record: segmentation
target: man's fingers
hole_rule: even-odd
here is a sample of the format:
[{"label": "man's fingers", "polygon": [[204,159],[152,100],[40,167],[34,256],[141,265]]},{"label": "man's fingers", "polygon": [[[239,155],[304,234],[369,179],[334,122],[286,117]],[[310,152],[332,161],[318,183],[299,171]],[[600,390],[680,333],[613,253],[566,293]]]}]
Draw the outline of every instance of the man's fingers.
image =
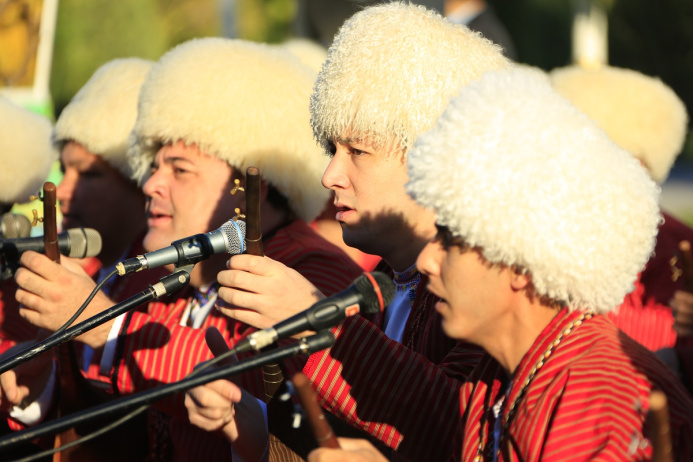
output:
[{"label": "man's fingers", "polygon": [[56,274],[56,270],[60,268],[60,264],[52,261],[45,255],[32,251],[25,251],[20,258],[20,262],[22,266],[28,269],[45,279],[50,280]]}]

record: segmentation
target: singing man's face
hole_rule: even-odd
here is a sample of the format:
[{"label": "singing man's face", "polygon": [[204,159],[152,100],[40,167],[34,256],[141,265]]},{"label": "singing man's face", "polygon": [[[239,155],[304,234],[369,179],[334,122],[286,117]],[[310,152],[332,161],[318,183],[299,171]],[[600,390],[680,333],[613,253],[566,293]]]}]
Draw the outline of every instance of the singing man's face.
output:
[{"label": "singing man's face", "polygon": [[511,305],[508,289],[510,283],[508,278],[511,272],[507,268],[488,264],[477,250],[454,244],[446,228],[439,228],[436,238],[430,241],[418,256],[417,268],[429,277],[428,290],[442,299],[434,308],[443,316],[443,330],[449,337],[464,340],[483,346],[494,339],[498,326],[498,320],[505,315]]},{"label": "singing man's face", "polygon": [[240,207],[241,195],[230,196],[232,168],[225,162],[217,158],[203,154],[195,145],[185,145],[182,141],[175,144],[164,145],[157,153],[153,162],[151,175],[143,186],[143,190],[147,198],[147,219],[148,231],[143,243],[147,252],[168,246],[172,242],[195,234],[204,233],[217,229],[225,222],[234,216],[234,208]]}]

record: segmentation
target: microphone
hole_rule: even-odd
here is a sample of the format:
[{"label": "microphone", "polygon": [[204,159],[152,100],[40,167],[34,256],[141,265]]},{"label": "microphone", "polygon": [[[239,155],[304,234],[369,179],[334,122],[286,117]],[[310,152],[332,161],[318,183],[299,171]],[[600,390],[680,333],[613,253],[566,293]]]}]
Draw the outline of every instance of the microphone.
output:
[{"label": "microphone", "polygon": [[395,289],[392,278],[381,272],[365,273],[357,278],[351,286],[341,292],[317,302],[307,309],[269,328],[255,332],[237,344],[234,350],[235,354],[253,350],[259,350],[281,339],[289,337],[307,330],[319,331],[333,326],[346,317],[355,315],[359,313],[370,314],[382,311],[393,300]]},{"label": "microphone", "polygon": [[8,239],[13,238],[20,238],[29,237],[31,229],[31,222],[25,215],[9,213],[5,213],[0,218],[0,234],[4,238]]},{"label": "microphone", "polygon": [[173,242],[170,246],[125,260],[117,264],[116,268],[120,276],[149,268],[154,268],[174,263],[177,267],[196,263],[218,253],[226,252],[233,255],[240,254],[245,251],[245,233],[246,225],[244,221],[238,221],[230,219],[218,229],[204,234],[198,234]]},{"label": "microphone", "polygon": [[[58,245],[61,254],[76,258],[82,258],[95,256],[100,253],[102,246],[102,242],[100,234],[96,230],[89,228],[74,228],[58,234]],[[23,252],[31,250],[41,253],[45,253],[45,245],[43,235],[38,237],[9,239],[0,239],[0,259],[2,262],[2,271],[0,275],[0,280],[10,279],[19,266],[19,258]]]}]

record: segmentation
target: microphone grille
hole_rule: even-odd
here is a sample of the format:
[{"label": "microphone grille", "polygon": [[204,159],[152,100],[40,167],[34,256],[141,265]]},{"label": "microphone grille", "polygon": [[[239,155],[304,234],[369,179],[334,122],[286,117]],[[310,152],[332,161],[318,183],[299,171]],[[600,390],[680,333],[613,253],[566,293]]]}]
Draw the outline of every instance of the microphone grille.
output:
[{"label": "microphone grille", "polygon": [[370,273],[365,273],[358,277],[354,282],[354,286],[358,292],[362,295],[362,300],[360,304],[360,312],[363,314],[370,314],[380,312],[391,302],[394,297],[395,291],[394,283],[390,277],[384,273],[380,272],[374,272]]},{"label": "microphone grille", "polygon": [[96,230],[89,228],[75,228],[66,230],[70,241],[70,246],[69,257],[78,258],[82,258],[96,256],[99,254],[102,248],[102,240],[100,234]]},{"label": "microphone grille", "polygon": [[31,221],[25,216],[20,214],[6,213],[0,219],[0,233],[5,239],[22,238],[29,237],[31,230]]},{"label": "microphone grille", "polygon": [[227,253],[233,255],[242,254],[245,250],[245,245],[246,225],[245,221],[230,219],[219,229],[225,234],[226,249]]}]

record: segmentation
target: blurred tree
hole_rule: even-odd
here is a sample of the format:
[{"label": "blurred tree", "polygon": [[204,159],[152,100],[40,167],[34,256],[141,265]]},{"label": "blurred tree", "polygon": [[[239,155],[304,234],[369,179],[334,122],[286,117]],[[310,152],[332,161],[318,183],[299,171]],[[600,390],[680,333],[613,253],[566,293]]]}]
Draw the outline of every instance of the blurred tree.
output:
[{"label": "blurred tree", "polygon": [[51,90],[57,113],[63,108],[100,65],[114,58],[132,56],[153,59],[157,59],[166,49],[165,29],[156,4],[153,0],[120,0],[116,2],[107,0],[60,0],[59,5],[53,66],[51,77]]},{"label": "blurred tree", "polygon": [[51,78],[51,90],[57,113],[61,110],[100,65],[112,59],[120,57],[140,57],[155,60],[170,48],[193,37],[219,35],[218,5],[216,0],[60,0],[56,33],[54,63]]},{"label": "blurred tree", "polygon": [[261,42],[275,43],[280,42],[288,38],[291,28],[292,22],[296,13],[296,0],[237,0],[239,20],[238,29],[239,37],[250,40]]}]

